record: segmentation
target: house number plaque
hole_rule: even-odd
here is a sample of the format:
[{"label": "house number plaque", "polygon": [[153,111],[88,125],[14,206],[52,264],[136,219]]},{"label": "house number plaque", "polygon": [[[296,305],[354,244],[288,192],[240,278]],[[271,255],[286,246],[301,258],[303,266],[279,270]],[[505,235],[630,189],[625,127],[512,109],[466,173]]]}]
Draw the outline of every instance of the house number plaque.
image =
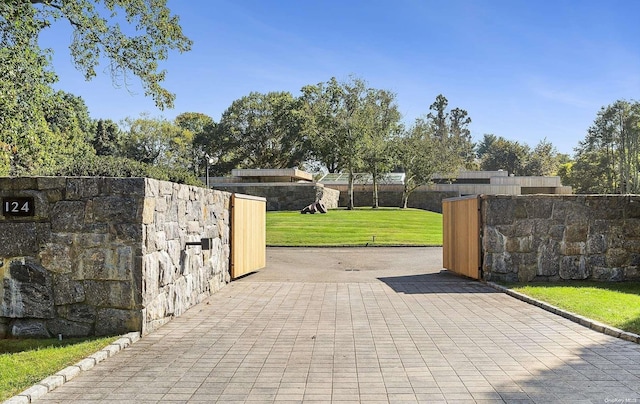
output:
[{"label": "house number plaque", "polygon": [[34,198],[30,197],[6,197],[2,199],[2,214],[5,216],[34,216],[35,213]]}]

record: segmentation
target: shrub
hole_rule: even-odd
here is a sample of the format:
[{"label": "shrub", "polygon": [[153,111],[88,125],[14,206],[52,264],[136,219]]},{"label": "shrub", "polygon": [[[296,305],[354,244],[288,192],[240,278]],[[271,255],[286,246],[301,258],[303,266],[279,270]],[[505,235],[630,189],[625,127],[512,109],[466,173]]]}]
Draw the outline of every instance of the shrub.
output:
[{"label": "shrub", "polygon": [[97,156],[93,155],[82,159],[78,159],[51,169],[40,170],[36,175],[57,176],[87,176],[110,177],[145,177],[191,185],[203,186],[202,182],[197,179],[195,175],[184,169],[151,165],[126,158],[109,156]]}]

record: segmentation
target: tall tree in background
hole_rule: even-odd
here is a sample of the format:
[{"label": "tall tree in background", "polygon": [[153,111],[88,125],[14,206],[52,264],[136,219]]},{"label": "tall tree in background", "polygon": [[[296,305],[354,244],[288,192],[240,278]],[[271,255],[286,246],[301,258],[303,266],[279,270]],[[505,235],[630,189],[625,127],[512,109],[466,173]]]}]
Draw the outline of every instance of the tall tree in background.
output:
[{"label": "tall tree in background", "polygon": [[483,139],[478,142],[475,147],[478,159],[482,160],[486,154],[490,151],[491,145],[499,138],[493,134],[484,134]]},{"label": "tall tree in background", "polygon": [[125,122],[127,129],[122,145],[122,156],[142,163],[170,168],[184,168],[193,172],[191,147],[193,139],[192,133],[163,118],[153,118],[144,114],[138,118],[127,118]]},{"label": "tall tree in background", "polygon": [[448,136],[442,137],[434,131],[434,127],[429,119],[419,118],[407,131],[394,141],[394,153],[397,164],[402,168],[405,174],[405,178],[403,186],[402,207],[406,208],[411,194],[419,187],[431,183],[434,175],[439,174],[454,176],[456,171],[460,168],[460,152],[457,148],[458,143]]},{"label": "tall tree in background", "polygon": [[97,156],[106,156],[110,155],[114,156],[119,153],[121,146],[121,138],[122,136],[121,131],[117,124],[111,120],[105,120],[101,119],[96,122],[94,135],[91,140],[91,143]]},{"label": "tall tree in background", "polygon": [[372,140],[384,119],[382,111],[389,112],[394,108],[390,95],[368,87],[363,80],[353,77],[342,83],[332,77],[328,82],[303,87],[301,99],[305,121],[304,132],[309,139],[315,157],[330,170],[339,170],[348,172],[348,189],[349,199],[347,209],[353,209],[353,187],[356,173],[365,167],[364,161],[367,150],[367,144],[373,144]]},{"label": "tall tree in background", "polygon": [[192,134],[196,135],[202,133],[209,126],[215,123],[213,119],[209,116],[203,113],[193,112],[186,112],[178,115],[175,119],[175,124],[183,129],[189,130]]},{"label": "tall tree in background", "polygon": [[202,113],[192,112],[180,113],[173,122],[179,127],[190,132],[193,139],[191,151],[191,156],[194,173],[197,176],[204,176],[205,172],[202,166],[206,166],[210,163],[205,160],[207,153],[207,148],[208,144],[206,132],[214,130],[216,124],[212,117]]},{"label": "tall tree in background", "polygon": [[577,191],[583,193],[640,193],[640,103],[633,101],[619,100],[612,104],[601,108],[593,124],[589,129],[586,137],[576,149],[576,161],[572,168],[573,178]]},{"label": "tall tree in background", "polygon": [[393,167],[393,160],[391,150],[391,142],[393,137],[397,134],[401,127],[400,122],[401,116],[399,111],[395,102],[395,94],[385,90],[370,90],[366,97],[363,114],[366,120],[369,124],[367,130],[368,134],[365,138],[365,146],[363,160],[363,167],[366,172],[371,174],[373,186],[373,199],[372,208],[379,208],[378,187],[381,177],[390,172]]},{"label": "tall tree in background", "polygon": [[206,134],[211,141],[207,152],[219,159],[219,166],[230,166],[230,168],[285,168],[298,167],[306,158],[307,150],[304,137],[301,136],[301,119],[299,111],[299,101],[287,92],[272,92],[265,94],[254,92],[233,102],[231,106],[223,113],[219,123],[210,129],[214,131]]},{"label": "tall tree in background", "polygon": [[459,156],[455,161],[461,163],[461,167],[471,167],[474,161],[473,143],[471,139],[471,134],[468,125],[472,122],[467,111],[456,107],[448,112],[448,100],[441,93],[430,106],[426,119],[432,129],[434,137],[442,140],[456,149]]},{"label": "tall tree in background", "polygon": [[524,168],[524,175],[533,176],[549,176],[557,173],[560,163],[560,159],[561,157],[556,148],[546,139],[541,140],[531,152]]},{"label": "tall tree in background", "polygon": [[471,120],[464,110],[457,108],[449,112],[447,111],[448,101],[443,95],[438,95],[429,108],[430,112],[424,117],[416,119],[415,123],[397,141],[395,153],[398,163],[403,169],[405,173],[405,180],[403,189],[402,206],[406,209],[410,195],[419,187],[429,184],[435,174],[454,176],[458,170],[469,165],[473,162],[473,145],[468,127]]},{"label": "tall tree in background", "polygon": [[[490,171],[505,170],[514,175],[526,175],[525,168],[531,151],[528,145],[513,141],[508,140],[502,137],[498,137],[494,140],[489,140],[489,145],[483,153],[480,166],[482,170]],[[485,134],[485,141],[487,139]]]},{"label": "tall tree in background", "polygon": [[475,168],[475,161],[474,144],[471,137],[471,133],[468,127],[471,121],[467,111],[459,108],[455,108],[450,111],[449,123],[449,132],[450,134],[457,144],[458,152],[465,168],[470,169]]}]

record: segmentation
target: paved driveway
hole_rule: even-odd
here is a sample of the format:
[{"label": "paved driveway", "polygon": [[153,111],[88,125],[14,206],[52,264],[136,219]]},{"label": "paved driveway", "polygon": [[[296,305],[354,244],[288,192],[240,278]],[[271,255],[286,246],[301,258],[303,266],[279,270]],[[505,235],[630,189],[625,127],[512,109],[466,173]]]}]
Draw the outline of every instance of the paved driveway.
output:
[{"label": "paved driveway", "polygon": [[268,249],[268,267],[232,283],[210,299],[77,378],[43,397],[39,402],[150,402],[230,403],[235,402],[400,403],[465,402],[552,402],[623,403],[640,402],[640,346],[601,334],[497,292],[482,284],[441,271],[441,248]]}]

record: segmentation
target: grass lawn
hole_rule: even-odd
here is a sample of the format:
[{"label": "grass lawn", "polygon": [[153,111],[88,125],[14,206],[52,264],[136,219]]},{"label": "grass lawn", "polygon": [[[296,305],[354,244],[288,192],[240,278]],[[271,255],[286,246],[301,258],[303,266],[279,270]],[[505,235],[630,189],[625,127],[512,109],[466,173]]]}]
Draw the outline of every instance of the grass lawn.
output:
[{"label": "grass lawn", "polygon": [[297,211],[279,211],[267,212],[266,221],[267,246],[362,246],[366,245],[391,246],[405,245],[409,246],[442,246],[442,214],[416,209],[382,208],[358,208],[354,210],[338,209],[330,210],[325,214],[302,214]]},{"label": "grass lawn", "polygon": [[504,285],[513,290],[555,306],[611,326],[633,333],[640,334],[640,282],[609,283],[584,281],[586,282],[572,282],[545,284]]},{"label": "grass lawn", "polygon": [[24,340],[10,339],[0,339],[0,401],[3,401],[17,394],[45,378],[52,375],[68,366],[73,364],[105,347],[119,337],[108,337],[97,339],[68,339],[61,341],[54,339],[28,339]]}]

